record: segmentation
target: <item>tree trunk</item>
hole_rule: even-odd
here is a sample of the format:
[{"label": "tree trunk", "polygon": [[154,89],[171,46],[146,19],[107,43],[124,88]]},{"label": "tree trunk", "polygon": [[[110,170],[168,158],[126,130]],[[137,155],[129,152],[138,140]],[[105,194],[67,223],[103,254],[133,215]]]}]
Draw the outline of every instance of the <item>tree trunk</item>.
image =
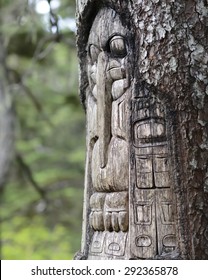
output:
[{"label": "tree trunk", "polygon": [[5,184],[8,174],[10,168],[10,164],[13,156],[14,132],[14,115],[11,98],[9,91],[8,80],[8,74],[5,62],[5,50],[3,40],[0,33],[0,191],[2,190]]},{"label": "tree trunk", "polygon": [[163,0],[97,1],[77,0],[77,20],[78,32],[77,41],[80,64],[80,95],[86,110],[86,165],[83,234],[81,253],[77,258],[96,259],[208,259],[208,81],[208,5],[206,0],[191,0],[187,1],[175,0],[167,1]]}]

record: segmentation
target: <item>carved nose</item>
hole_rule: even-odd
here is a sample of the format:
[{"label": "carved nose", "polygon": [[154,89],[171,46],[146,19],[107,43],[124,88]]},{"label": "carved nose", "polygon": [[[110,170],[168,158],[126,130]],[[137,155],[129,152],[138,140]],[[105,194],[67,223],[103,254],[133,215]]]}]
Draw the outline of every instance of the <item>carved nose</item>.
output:
[{"label": "carved nose", "polygon": [[100,161],[99,163],[101,168],[104,168],[106,166],[108,158],[108,153],[107,153],[110,140],[111,136],[111,93],[107,91],[107,84],[106,74],[107,64],[108,60],[104,52],[101,52],[98,57],[97,68],[97,114],[98,126],[99,148],[99,157]]}]

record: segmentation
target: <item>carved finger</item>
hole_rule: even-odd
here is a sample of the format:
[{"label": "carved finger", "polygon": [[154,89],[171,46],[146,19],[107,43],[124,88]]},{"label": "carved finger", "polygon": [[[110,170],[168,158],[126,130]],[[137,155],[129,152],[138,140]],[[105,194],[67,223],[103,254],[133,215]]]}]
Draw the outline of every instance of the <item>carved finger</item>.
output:
[{"label": "carved finger", "polygon": [[98,229],[98,225],[97,212],[94,212],[93,219],[93,228],[96,232]]},{"label": "carved finger", "polygon": [[109,212],[107,212],[106,214],[105,212],[104,219],[104,226],[106,231],[112,231],[111,216],[113,215]]},{"label": "carved finger", "polygon": [[98,212],[94,212],[94,229],[95,231],[99,231],[99,223]]},{"label": "carved finger", "polygon": [[94,214],[94,229],[97,231],[99,231],[99,212],[95,211]]},{"label": "carved finger", "polygon": [[100,210],[100,212],[97,212],[96,215],[96,220],[97,230],[100,231],[104,231],[104,223],[103,218],[103,214]]},{"label": "carved finger", "polygon": [[89,221],[90,225],[94,230],[94,212],[91,212],[89,217]]},{"label": "carved finger", "polygon": [[128,213],[125,211],[121,212],[119,212],[118,218],[119,226],[121,230],[121,231],[126,232],[128,229]]},{"label": "carved finger", "polygon": [[118,232],[120,230],[119,227],[118,217],[118,213],[114,212],[112,212],[111,223],[112,221],[112,227],[114,231]]}]

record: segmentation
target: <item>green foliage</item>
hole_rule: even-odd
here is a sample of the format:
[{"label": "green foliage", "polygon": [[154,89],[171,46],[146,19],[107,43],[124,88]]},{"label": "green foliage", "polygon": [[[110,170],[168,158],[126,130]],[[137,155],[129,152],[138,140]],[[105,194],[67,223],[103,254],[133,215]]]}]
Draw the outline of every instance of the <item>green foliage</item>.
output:
[{"label": "green foliage", "polygon": [[[2,3],[1,23],[1,29],[7,54],[6,60],[9,76],[10,89],[13,99],[16,115],[16,136],[14,161],[1,203],[1,259],[71,259],[73,255],[80,247],[82,210],[83,176],[84,172],[85,126],[84,113],[79,101],[78,92],[78,75],[75,45],[75,36],[69,29],[59,30],[59,34],[50,32],[44,18],[37,14],[33,5],[28,6],[26,1],[6,1]],[[59,8],[53,12],[59,18],[72,16],[75,10],[74,1],[62,1]]]},{"label": "green foliage", "polygon": [[69,245],[70,241],[70,234],[63,225],[58,224],[52,229],[44,225],[44,217],[38,216],[40,217],[35,217],[29,220],[24,217],[15,217],[11,220],[13,227],[18,230],[15,232],[11,231],[11,227],[7,224],[3,228],[2,235],[6,238],[3,238],[3,259],[11,260],[13,259],[17,260],[22,259],[34,259],[32,260],[41,259],[67,259],[71,258]]}]

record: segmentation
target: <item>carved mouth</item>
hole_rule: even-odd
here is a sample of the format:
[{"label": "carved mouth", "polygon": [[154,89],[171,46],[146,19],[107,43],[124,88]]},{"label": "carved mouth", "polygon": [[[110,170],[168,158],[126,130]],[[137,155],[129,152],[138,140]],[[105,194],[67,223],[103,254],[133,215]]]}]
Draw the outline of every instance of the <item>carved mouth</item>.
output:
[{"label": "carved mouth", "polygon": [[112,70],[120,70],[120,67],[113,67],[113,66],[107,69],[109,70],[106,71],[110,72]]},{"label": "carved mouth", "polygon": [[121,67],[121,63],[117,61],[113,60],[114,61],[109,62],[109,66],[107,71],[111,70],[112,69],[120,69]]}]

